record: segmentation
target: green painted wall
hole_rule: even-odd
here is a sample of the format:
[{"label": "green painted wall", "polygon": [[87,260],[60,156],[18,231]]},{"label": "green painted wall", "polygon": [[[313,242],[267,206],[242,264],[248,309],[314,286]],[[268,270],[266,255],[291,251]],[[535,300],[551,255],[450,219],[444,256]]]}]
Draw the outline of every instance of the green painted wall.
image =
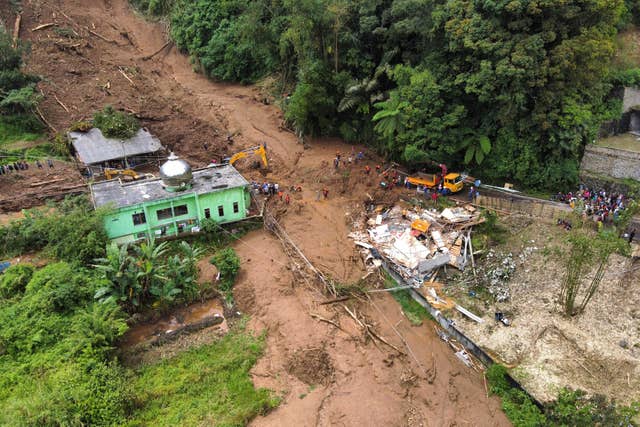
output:
[{"label": "green painted wall", "polygon": [[[197,196],[194,192],[176,193],[171,199],[159,200],[118,209],[105,217],[104,224],[109,238],[119,243],[129,242],[150,236],[160,237],[192,232],[192,228],[199,226],[200,221],[206,217],[208,211],[210,218],[220,223],[234,222],[245,218],[250,204],[250,194],[247,187],[236,187]],[[186,205],[188,213],[159,220],[157,211],[169,208],[175,213],[175,207]],[[134,225],[133,214],[144,214],[146,222],[142,224]],[[234,212],[234,203],[237,203],[238,212]],[[218,208],[222,206],[222,216]]]}]

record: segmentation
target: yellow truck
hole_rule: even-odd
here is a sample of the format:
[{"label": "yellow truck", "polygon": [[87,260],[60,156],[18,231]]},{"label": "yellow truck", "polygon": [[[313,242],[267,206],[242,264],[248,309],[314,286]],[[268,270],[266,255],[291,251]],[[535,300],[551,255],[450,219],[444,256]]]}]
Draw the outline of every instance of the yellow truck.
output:
[{"label": "yellow truck", "polygon": [[425,186],[429,188],[437,188],[440,183],[442,182],[444,188],[453,193],[460,192],[463,188],[463,179],[459,173],[446,173],[443,180],[441,174],[428,174],[418,173],[407,177],[407,181],[412,185],[417,186]]}]

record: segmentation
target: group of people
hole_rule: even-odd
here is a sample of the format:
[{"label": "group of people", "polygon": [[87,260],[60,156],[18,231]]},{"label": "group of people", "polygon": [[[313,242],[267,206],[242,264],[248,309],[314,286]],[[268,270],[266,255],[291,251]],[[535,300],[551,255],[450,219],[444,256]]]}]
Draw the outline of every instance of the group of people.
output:
[{"label": "group of people", "polygon": [[264,182],[261,184],[255,181],[252,181],[251,184],[253,190],[258,193],[265,195],[269,197],[273,196],[277,196],[279,200],[290,205],[291,197],[290,193],[302,191],[302,187],[298,185],[299,186],[292,186],[289,188],[289,192],[284,191],[284,190],[278,183],[274,183]]},{"label": "group of people", "polygon": [[[15,173],[22,171],[28,170],[30,166],[28,162],[24,160],[19,160],[14,162],[0,165],[0,175]],[[38,169],[42,169],[45,165],[39,160],[34,161],[34,166],[38,168]],[[53,162],[50,158],[46,162],[49,168],[54,168]]]},{"label": "group of people", "polygon": [[609,193],[605,190],[596,191],[585,186],[581,185],[579,190],[575,193],[571,192],[564,194],[559,192],[555,197],[556,200],[570,205],[572,209],[579,207],[586,217],[592,217],[594,221],[603,224],[615,222],[626,207],[628,203],[628,199],[623,193]]},{"label": "group of people", "polygon": [[353,162],[357,164],[363,161],[365,157],[363,151],[355,152],[355,148],[353,146],[351,152],[346,158],[343,158],[342,153],[339,151],[336,152],[336,156],[333,160],[333,164],[335,169],[339,169],[341,165],[345,166],[346,165],[350,166]]}]

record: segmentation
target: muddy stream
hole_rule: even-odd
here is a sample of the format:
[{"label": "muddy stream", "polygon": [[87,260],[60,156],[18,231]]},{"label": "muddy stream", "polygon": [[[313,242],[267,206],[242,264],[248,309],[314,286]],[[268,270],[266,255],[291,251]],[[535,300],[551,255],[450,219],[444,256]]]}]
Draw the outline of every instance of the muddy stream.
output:
[{"label": "muddy stream", "polygon": [[223,307],[219,300],[215,299],[211,299],[206,301],[179,308],[168,314],[163,316],[156,320],[148,321],[136,324],[129,329],[120,340],[119,347],[123,349],[131,348],[141,344],[154,342],[160,338],[185,329],[199,325],[206,327],[211,327],[206,325],[210,324],[224,332],[228,331],[228,326],[226,320],[223,316]]}]

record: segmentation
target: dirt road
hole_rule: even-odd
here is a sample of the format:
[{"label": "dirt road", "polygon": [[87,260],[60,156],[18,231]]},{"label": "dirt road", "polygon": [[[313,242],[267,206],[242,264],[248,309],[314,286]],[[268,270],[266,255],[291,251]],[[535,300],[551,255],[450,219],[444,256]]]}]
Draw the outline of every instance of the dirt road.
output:
[{"label": "dirt road", "polygon": [[[352,148],[336,140],[312,140],[310,149],[304,151],[293,134],[280,129],[281,113],[275,106],[263,104],[256,88],[210,82],[194,72],[188,58],[171,48],[147,60],[142,58],[159,50],[166,43],[166,29],[161,23],[150,23],[135,14],[124,0],[98,0],[91,2],[76,0],[25,0],[21,37],[32,41],[32,53],[27,67],[47,78],[39,85],[46,97],[41,109],[49,121],[60,130],[107,104],[134,111],[148,128],[166,144],[197,167],[213,158],[266,141],[272,168],[266,178],[239,163],[241,171],[252,178],[279,182],[282,186],[300,185],[303,191],[294,193],[291,205],[278,204],[275,209],[290,236],[319,268],[341,283],[352,283],[362,276],[361,264],[347,236],[352,215],[360,209],[366,193],[374,193],[375,185],[356,169],[334,170],[330,163],[337,150],[347,154]],[[396,302],[387,295],[375,296],[375,306],[361,304],[357,306],[390,342],[407,352],[392,326],[403,336],[420,362],[362,340],[361,334],[341,305],[318,306],[325,296],[294,274],[278,241],[264,231],[255,231],[236,245],[243,265],[236,296],[240,309],[251,315],[251,327],[257,331],[267,330],[267,353],[254,370],[255,384],[274,388],[284,399],[278,410],[252,421],[254,425],[420,425],[437,426],[470,425],[509,425],[495,398],[487,398],[482,377],[461,364],[435,334],[431,326],[411,327]],[[338,321],[344,331],[311,318],[310,312]],[[316,201],[316,193],[326,186],[330,191],[328,200]],[[58,26],[33,32],[35,26],[53,21]],[[62,109],[54,95],[68,107],[69,113]],[[229,146],[228,134],[234,135]]]}]

